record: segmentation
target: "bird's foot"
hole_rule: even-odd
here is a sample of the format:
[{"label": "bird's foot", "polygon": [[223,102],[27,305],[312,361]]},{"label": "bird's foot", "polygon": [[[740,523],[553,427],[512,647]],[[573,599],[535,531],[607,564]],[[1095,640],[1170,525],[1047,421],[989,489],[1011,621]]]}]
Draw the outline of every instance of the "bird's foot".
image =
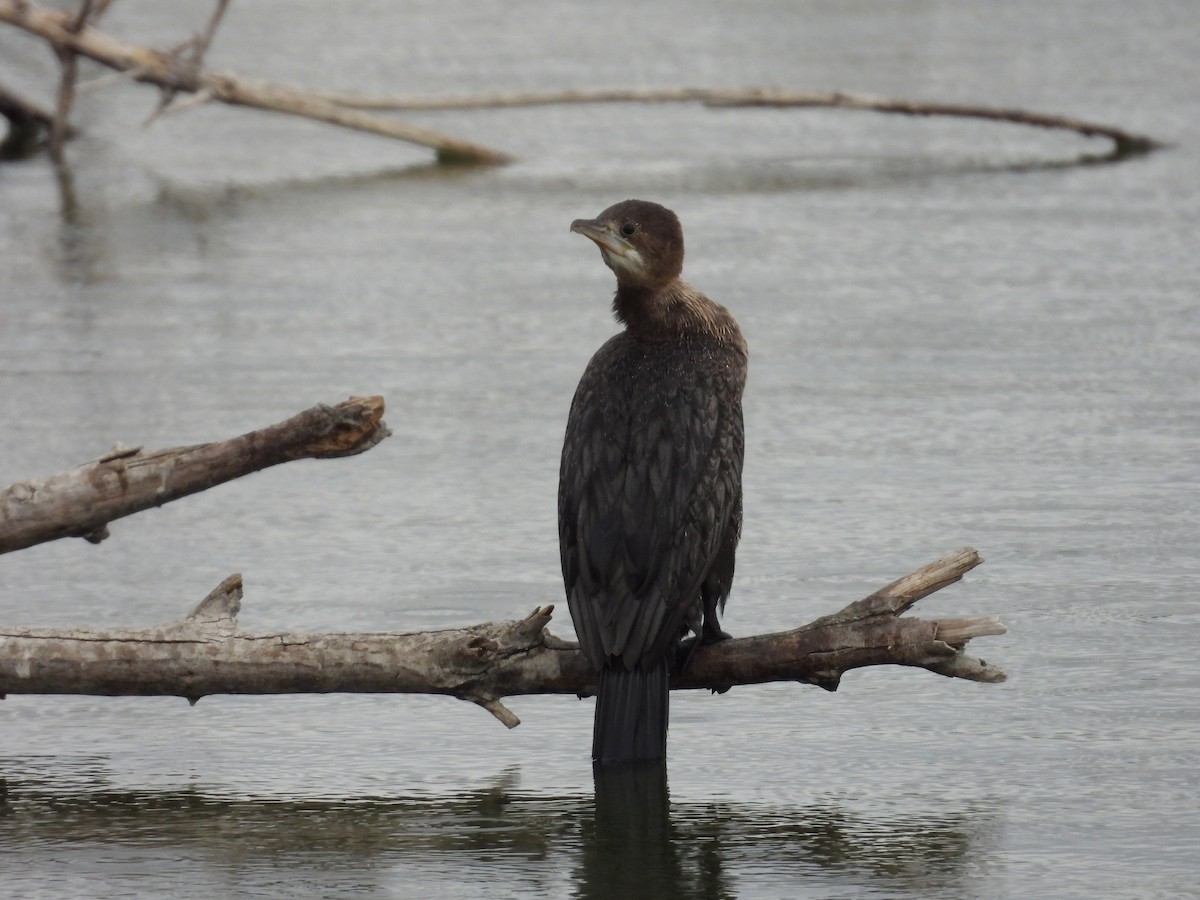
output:
[{"label": "bird's foot", "polygon": [[711,625],[705,621],[700,638],[701,645],[709,645],[732,639],[732,635],[715,625]]},{"label": "bird's foot", "polygon": [[[685,670],[696,650],[703,646],[711,645],[732,639],[732,635],[706,622],[699,635],[694,635],[680,641],[675,653],[673,672],[681,672]],[[729,689],[726,687],[716,691],[722,693]]]}]

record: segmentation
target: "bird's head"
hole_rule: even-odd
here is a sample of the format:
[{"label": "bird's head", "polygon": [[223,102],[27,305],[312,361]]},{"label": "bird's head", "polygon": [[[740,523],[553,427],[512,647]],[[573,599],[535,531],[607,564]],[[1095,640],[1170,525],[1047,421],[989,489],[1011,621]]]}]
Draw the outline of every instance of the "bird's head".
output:
[{"label": "bird's head", "polygon": [[625,200],[610,207],[594,219],[577,219],[571,225],[570,230],[588,237],[598,245],[605,263],[616,273],[619,287],[654,289],[669,283],[680,276],[684,254],[684,246],[681,226],[674,212],[656,203],[638,200]]}]

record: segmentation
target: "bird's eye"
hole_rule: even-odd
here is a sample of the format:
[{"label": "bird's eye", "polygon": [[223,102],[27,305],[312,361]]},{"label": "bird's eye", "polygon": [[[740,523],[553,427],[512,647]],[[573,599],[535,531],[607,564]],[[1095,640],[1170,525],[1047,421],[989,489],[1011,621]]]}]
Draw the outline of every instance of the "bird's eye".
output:
[{"label": "bird's eye", "polygon": [[636,223],[630,222],[626,222],[620,227],[621,234],[627,237],[632,236],[637,231],[638,227]]}]

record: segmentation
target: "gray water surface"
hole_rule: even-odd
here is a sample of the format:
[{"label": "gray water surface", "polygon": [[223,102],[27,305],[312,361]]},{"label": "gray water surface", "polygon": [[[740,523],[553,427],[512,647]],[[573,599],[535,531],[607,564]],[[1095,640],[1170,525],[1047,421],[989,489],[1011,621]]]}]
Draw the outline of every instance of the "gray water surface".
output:
[{"label": "gray water surface", "polygon": [[[246,575],[243,628],[306,631],[418,630],[513,618],[561,598],[554,519],[558,455],[569,398],[588,356],[611,332],[611,275],[568,224],[630,195],[661,201],[679,212],[689,241],[685,276],[736,314],[753,350],[747,395],[746,527],[726,627],[737,635],[789,628],[829,612],[964,544],[979,548],[987,564],[913,610],[927,618],[1000,614],[1011,632],[971,646],[1011,675],[1006,685],[979,685],[894,667],[851,672],[836,695],[794,684],[673,697],[668,799],[636,844],[597,807],[589,761],[591,701],[539,696],[510,702],[524,724],[509,732],[480,709],[448,698],[371,696],[163,699],[11,696],[0,705],[0,878],[11,897],[577,897],[635,895],[618,870],[644,872],[645,897],[1172,897],[1192,894],[1200,871],[1200,665],[1196,660],[1200,445],[1200,14],[1192,4],[900,2],[736,4],[371,4],[340,12],[318,3],[234,4],[209,57],[212,67],[296,84],[415,93],[595,86],[776,85],[1027,108],[1114,123],[1169,143],[1153,155],[1110,165],[1079,164],[1106,143],[1010,126],[840,112],[609,106],[425,114],[413,120],[519,154],[521,162],[494,170],[438,170],[423,151],[280,117],[206,106],[141,128],[155,97],[130,84],[83,97],[65,171],[41,158],[0,166],[0,485],[66,468],[122,443],[161,447],[225,438],[352,394],[384,394],[394,437],[359,458],[289,464],[116,523],[103,545],[61,540],[0,558],[0,624],[138,626],[179,618],[231,571]],[[116,3],[105,26],[128,39],[173,45],[208,15],[195,3]],[[53,59],[38,43],[0,28],[0,84],[51,97]],[[551,630],[572,636],[563,604]]]}]

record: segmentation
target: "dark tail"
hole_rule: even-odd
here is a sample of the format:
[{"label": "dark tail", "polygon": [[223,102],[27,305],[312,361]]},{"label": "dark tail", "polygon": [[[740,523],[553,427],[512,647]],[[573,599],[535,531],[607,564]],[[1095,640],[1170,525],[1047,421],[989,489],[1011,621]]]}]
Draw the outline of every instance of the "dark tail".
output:
[{"label": "dark tail", "polygon": [[665,758],[669,699],[668,664],[665,657],[661,662],[648,668],[640,666],[630,671],[619,665],[602,669],[599,674],[598,691],[594,723],[592,760],[600,764],[620,763],[635,760],[657,760]]}]

